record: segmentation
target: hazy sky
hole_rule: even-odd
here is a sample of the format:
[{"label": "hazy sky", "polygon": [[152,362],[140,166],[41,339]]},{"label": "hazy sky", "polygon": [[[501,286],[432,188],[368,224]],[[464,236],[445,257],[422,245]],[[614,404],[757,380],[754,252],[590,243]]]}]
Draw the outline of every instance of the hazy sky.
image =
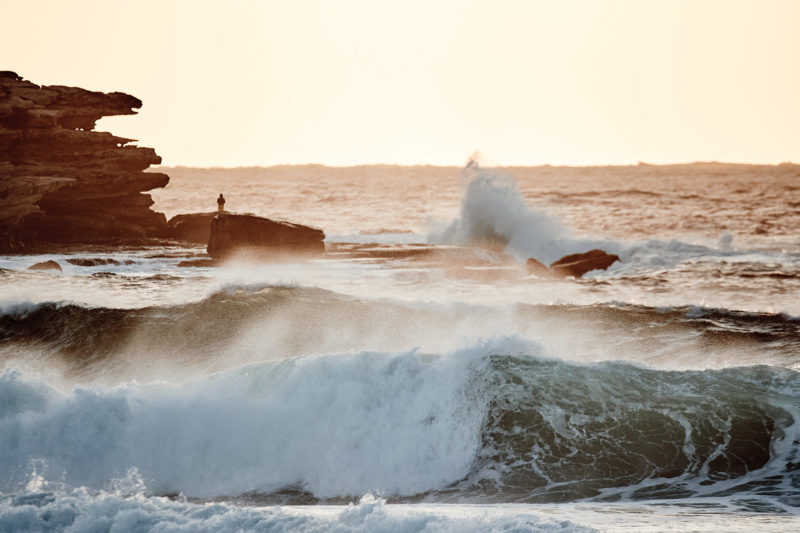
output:
[{"label": "hazy sky", "polygon": [[2,0],[0,7],[0,69],[9,69],[38,84],[76,85],[95,90],[129,92],[145,102],[139,116],[102,119],[98,128],[140,140],[139,145],[155,147],[167,165],[226,166],[291,163],[402,163],[461,164],[477,149],[495,164],[587,164],[710,160],[775,163],[800,159],[800,0],[528,1],[341,0],[321,1],[66,1]]}]

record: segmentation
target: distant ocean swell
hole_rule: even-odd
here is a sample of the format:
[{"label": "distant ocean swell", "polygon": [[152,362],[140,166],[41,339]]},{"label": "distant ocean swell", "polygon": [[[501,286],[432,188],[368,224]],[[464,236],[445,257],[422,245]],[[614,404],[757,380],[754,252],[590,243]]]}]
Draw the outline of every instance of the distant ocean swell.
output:
[{"label": "distant ocean swell", "polygon": [[578,364],[541,357],[538,343],[504,336],[445,354],[359,352],[269,361],[231,369],[181,384],[155,383],[59,391],[33,377],[6,370],[0,380],[0,493],[13,493],[33,484],[106,490],[134,474],[151,495],[181,494],[190,498],[250,498],[256,501],[310,502],[353,500],[368,492],[398,501],[536,502],[646,500],[740,495],[755,509],[800,506],[800,374],[792,370],[767,366],[697,371],[662,371],[621,363]]}]

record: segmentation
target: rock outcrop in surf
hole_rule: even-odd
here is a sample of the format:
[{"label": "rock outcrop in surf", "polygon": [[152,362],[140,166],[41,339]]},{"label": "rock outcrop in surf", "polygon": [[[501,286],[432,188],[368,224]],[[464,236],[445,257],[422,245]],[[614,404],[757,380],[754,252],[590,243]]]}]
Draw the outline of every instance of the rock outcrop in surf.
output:
[{"label": "rock outcrop in surf", "polygon": [[0,219],[0,250],[21,251],[46,248],[55,244],[132,244],[165,234],[166,216],[150,209],[153,199],[143,192],[166,186],[170,178],[162,173],[142,172],[151,165],[160,163],[161,159],[153,149],[131,145],[133,140],[94,130],[96,120],[105,116],[134,114],[143,103],[133,96],[119,92],[105,93],[58,85],[40,86],[23,79],[15,73],[3,70],[0,74]]},{"label": "rock outcrop in surf", "polygon": [[173,217],[167,222],[167,236],[170,238],[200,244],[208,244],[210,236],[212,219],[218,212],[210,212],[206,213],[198,213],[180,214]]},{"label": "rock outcrop in surf", "polygon": [[571,254],[563,257],[554,262],[548,267],[543,264],[534,258],[528,258],[526,265],[529,273],[541,277],[579,277],[588,272],[594,270],[606,270],[615,262],[620,260],[619,256],[615,254],[611,254],[599,249],[594,249],[584,253]]},{"label": "rock outcrop in surf", "polygon": [[594,249],[587,252],[567,255],[556,261],[551,264],[549,270],[557,276],[564,277],[579,277],[588,272],[594,270],[605,270],[615,262],[620,260],[618,255],[611,254],[599,249]]},{"label": "rock outcrop in surf", "polygon": [[28,267],[28,270],[53,270],[62,271],[61,267],[58,262],[51,260],[42,262],[36,263]]},{"label": "rock outcrop in surf", "polygon": [[285,254],[318,254],[323,252],[325,233],[321,230],[313,227],[244,214],[219,213],[212,218],[210,236],[207,248],[208,254],[215,259],[227,259],[233,257],[261,260],[269,260]]}]

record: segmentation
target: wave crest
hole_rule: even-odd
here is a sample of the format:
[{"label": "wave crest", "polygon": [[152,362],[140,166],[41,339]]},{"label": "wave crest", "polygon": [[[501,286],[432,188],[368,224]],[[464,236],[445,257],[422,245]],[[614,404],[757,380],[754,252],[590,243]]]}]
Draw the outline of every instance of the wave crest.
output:
[{"label": "wave crest", "polygon": [[439,356],[417,352],[337,354],[250,365],[179,385],[156,384],[59,392],[9,372],[0,377],[0,492],[19,490],[30,481],[32,463],[39,478],[61,480],[69,487],[103,488],[134,468],[151,493],[207,498],[261,494],[315,501],[340,501],[369,491],[406,502],[426,496],[433,501],[522,502],[677,498],[737,493],[776,498],[790,506],[800,502],[797,440],[800,434],[800,373],[785,369],[753,367],[683,372],[654,370],[621,363],[583,365],[542,358],[538,344],[512,337],[494,339]]}]

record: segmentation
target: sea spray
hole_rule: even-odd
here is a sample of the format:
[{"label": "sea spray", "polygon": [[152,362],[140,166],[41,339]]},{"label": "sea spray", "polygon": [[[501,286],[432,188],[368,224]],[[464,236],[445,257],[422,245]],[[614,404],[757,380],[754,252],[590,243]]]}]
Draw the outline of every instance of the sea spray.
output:
[{"label": "sea spray", "polygon": [[799,427],[800,372],[770,366],[682,372],[650,369],[622,363],[578,364],[548,358],[539,343],[511,336],[490,339],[447,354],[423,354],[419,352],[334,354],[250,365],[180,385],[155,384],[58,392],[37,381],[7,371],[0,379],[0,493],[22,491],[35,478],[39,487],[54,479],[63,487],[97,490],[119,487],[118,478],[148,494],[180,494],[199,499],[296,493],[314,501],[353,498],[368,491],[400,502],[425,497],[432,501],[541,502],[618,499],[631,500],[719,496],[721,492],[751,497],[769,497],[784,505],[799,505],[796,489]]},{"label": "sea spray", "polygon": [[510,254],[524,261],[530,256],[549,263],[569,253],[588,250],[593,244],[585,241],[574,240],[570,231],[558,218],[542,209],[529,207],[526,202],[517,184],[511,176],[482,168],[473,157],[462,170],[462,180],[465,189],[459,217],[442,230],[430,232],[429,242],[463,245],[480,245],[490,247],[500,247]]},{"label": "sea spray", "polygon": [[532,257],[544,263],[550,263],[568,254],[585,252],[597,248],[619,255],[622,261],[612,266],[611,271],[635,272],[643,266],[674,266],[683,262],[713,255],[733,257],[753,252],[738,253],[732,250],[732,234],[726,232],[721,235],[715,248],[674,239],[663,239],[656,236],[645,241],[627,241],[616,239],[579,238],[556,216],[545,209],[528,205],[514,178],[495,169],[484,169],[473,157],[462,170],[462,183],[464,188],[459,217],[444,227],[429,232],[427,241],[437,244],[452,244],[464,246],[480,246],[493,249],[499,249],[523,262]]},{"label": "sea spray", "polygon": [[[758,313],[694,306],[637,306],[619,302],[585,305],[502,304],[488,305],[477,303],[362,300],[319,289],[280,287],[230,287],[203,300],[183,305],[130,309],[74,306],[55,303],[26,306],[21,312],[0,313],[0,357],[5,357],[7,368],[29,371],[40,379],[49,375],[49,385],[68,390],[76,385],[115,386],[132,381],[184,383],[242,365],[304,356],[356,352],[401,353],[415,346],[425,353],[448,353],[490,337],[517,335],[541,342],[550,355],[567,360],[589,362],[621,358],[665,369],[699,369],[760,364],[795,366],[800,345],[800,321],[791,315]],[[532,282],[527,289],[532,295],[543,288]],[[513,294],[520,298],[522,289]]]},{"label": "sea spray", "polygon": [[150,490],[158,494],[178,492],[199,498],[258,492],[267,494],[286,488],[300,488],[320,497],[356,495],[371,489],[387,495],[412,495],[440,488],[466,476],[478,451],[486,404],[482,382],[487,347],[433,357],[411,352],[395,354],[358,353],[288,360],[244,367],[179,386],[134,384],[108,390],[80,388],[64,395],[36,381],[26,381],[12,372],[0,377],[0,405],[6,406],[0,422],[0,492],[23,487],[30,477],[27,469],[33,460],[39,461],[39,476],[63,480],[68,486],[100,488],[135,467]]}]

